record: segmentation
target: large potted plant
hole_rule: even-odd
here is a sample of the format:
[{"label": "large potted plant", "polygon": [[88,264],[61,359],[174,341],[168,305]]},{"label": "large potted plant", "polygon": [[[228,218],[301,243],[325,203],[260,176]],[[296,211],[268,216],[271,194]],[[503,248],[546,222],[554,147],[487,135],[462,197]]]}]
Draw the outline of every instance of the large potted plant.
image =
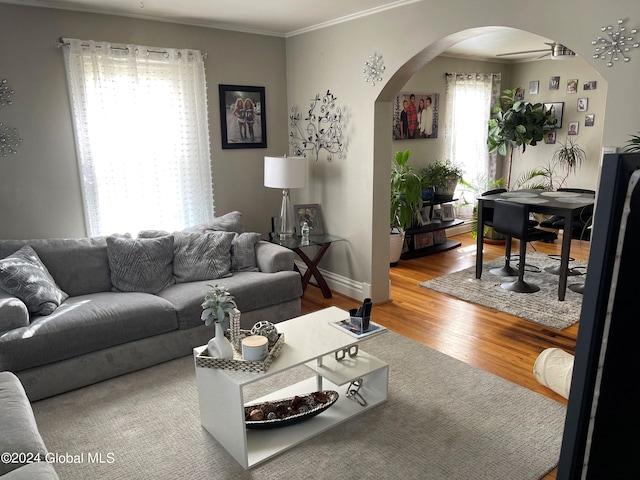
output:
[{"label": "large potted plant", "polygon": [[511,176],[514,151],[521,148],[523,153],[528,145],[535,146],[539,142],[543,140],[545,128],[555,125],[556,120],[549,112],[545,110],[543,104],[539,103],[534,104],[516,99],[517,88],[512,90],[505,90],[493,112],[495,116],[488,121],[488,137],[487,142],[491,153],[496,152],[508,158],[507,189],[511,184]]},{"label": "large potted plant", "polygon": [[462,168],[446,158],[444,161],[437,161],[428,165],[420,170],[420,175],[422,183],[422,188],[434,188],[435,192],[435,200],[440,201],[448,201],[452,199],[456,187],[464,172]]},{"label": "large potted plant", "polygon": [[412,167],[407,164],[411,152],[408,148],[405,152],[395,152],[395,163],[392,167],[390,183],[390,264],[394,265],[399,261],[404,241],[404,234],[406,229],[410,228],[422,204],[421,193],[421,180],[419,175],[414,172]]}]

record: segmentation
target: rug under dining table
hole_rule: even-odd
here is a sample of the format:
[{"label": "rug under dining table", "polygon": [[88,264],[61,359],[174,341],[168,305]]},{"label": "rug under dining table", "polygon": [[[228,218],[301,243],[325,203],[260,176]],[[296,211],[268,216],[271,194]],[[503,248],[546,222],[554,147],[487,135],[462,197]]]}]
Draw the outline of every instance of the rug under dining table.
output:
[{"label": "rug under dining table", "polygon": [[[566,328],[579,321],[582,302],[582,295],[567,288],[565,301],[558,301],[558,276],[547,272],[544,268],[557,266],[560,262],[558,258],[535,252],[527,252],[525,281],[540,286],[540,291],[533,293],[517,293],[500,288],[501,283],[514,280],[518,277],[500,277],[489,272],[491,268],[503,266],[505,261],[503,257],[483,263],[482,279],[475,279],[475,266],[418,284],[422,287],[455,297],[465,301],[481,305],[559,330]],[[587,261],[570,261],[569,267],[580,275],[568,276],[567,285],[584,283]],[[512,261],[512,266],[516,268],[516,261]]]}]

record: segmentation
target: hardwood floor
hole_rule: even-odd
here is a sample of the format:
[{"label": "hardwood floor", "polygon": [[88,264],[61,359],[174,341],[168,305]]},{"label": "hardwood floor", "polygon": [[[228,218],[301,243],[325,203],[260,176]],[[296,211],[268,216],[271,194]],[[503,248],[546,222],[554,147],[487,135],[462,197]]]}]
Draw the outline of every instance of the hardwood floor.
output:
[{"label": "hardwood floor", "polygon": [[[541,351],[550,347],[558,347],[574,354],[578,324],[559,331],[475,304],[468,303],[418,286],[418,283],[475,265],[476,244],[469,233],[451,238],[463,242],[461,247],[434,255],[403,261],[397,266],[390,269],[391,291],[391,301],[375,305],[371,318],[389,329],[439,351],[553,399],[566,405],[565,399],[536,381],[532,372],[535,360]],[[358,307],[360,302],[336,293],[329,299],[324,299],[318,288],[310,285],[302,298],[302,312],[307,313],[333,305],[345,309]],[[536,242],[528,246],[528,251],[536,251],[549,254],[560,254],[561,241],[561,237],[552,244]],[[572,240],[571,255],[575,259],[588,260],[590,242]],[[483,260],[487,261],[504,255],[504,245],[489,245],[485,243]],[[544,480],[555,479],[555,472],[551,472]],[[514,239],[513,251],[518,251],[518,242]]]}]

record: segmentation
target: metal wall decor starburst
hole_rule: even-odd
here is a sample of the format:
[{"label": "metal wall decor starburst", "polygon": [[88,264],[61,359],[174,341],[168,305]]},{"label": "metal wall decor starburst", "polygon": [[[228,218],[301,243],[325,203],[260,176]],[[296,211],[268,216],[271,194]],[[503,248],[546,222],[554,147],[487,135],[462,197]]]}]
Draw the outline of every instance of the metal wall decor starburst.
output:
[{"label": "metal wall decor starburst", "polygon": [[16,148],[18,148],[22,142],[22,140],[20,137],[18,128],[5,126],[1,121],[0,123],[0,156],[6,157],[10,154],[17,154]]},{"label": "metal wall decor starburst", "polygon": [[631,29],[628,33],[624,24],[625,20],[619,19],[617,22],[617,31],[614,31],[614,27],[610,25],[601,27],[601,31],[605,33],[606,37],[600,36],[596,39],[592,41],[592,45],[596,46],[595,52],[593,58],[607,61],[606,66],[611,67],[621,59],[625,62],[629,62],[630,58],[628,54],[632,48],[640,48],[640,43],[636,42],[634,37],[637,33],[637,29]]},{"label": "metal wall decor starburst", "polygon": [[10,98],[15,92],[7,84],[7,80],[3,78],[0,82],[0,108],[13,104]]},{"label": "metal wall decor starburst", "polygon": [[371,82],[371,85],[374,86],[376,81],[382,81],[382,75],[385,70],[385,67],[382,60],[382,56],[378,56],[375,52],[374,55],[370,56],[366,62],[365,60],[363,71],[365,82]]}]

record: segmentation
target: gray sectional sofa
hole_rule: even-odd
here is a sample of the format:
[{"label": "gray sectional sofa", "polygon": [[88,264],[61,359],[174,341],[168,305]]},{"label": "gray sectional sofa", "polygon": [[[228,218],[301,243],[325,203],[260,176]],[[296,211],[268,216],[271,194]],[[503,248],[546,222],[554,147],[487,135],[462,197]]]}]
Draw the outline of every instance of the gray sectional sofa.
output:
[{"label": "gray sectional sofa", "polygon": [[46,447],[39,433],[30,403],[20,382],[16,376],[10,372],[0,372],[0,456],[0,479],[5,480],[55,480],[59,478],[50,460]]},{"label": "gray sectional sofa", "polygon": [[[204,296],[211,284],[225,285],[234,296],[241,314],[241,328],[249,328],[261,319],[275,323],[300,315],[302,290],[300,276],[294,269],[293,251],[261,240],[259,234],[243,232],[240,213],[232,212],[211,222],[179,232],[143,232],[136,238],[121,236],[73,239],[0,240],[0,371],[11,371],[20,379],[30,400],[34,401],[192,353],[192,348],[206,343],[214,334],[213,327],[205,327],[200,318]],[[22,273],[33,267],[35,277],[49,274],[50,291],[20,292],[21,284],[12,277],[12,267]]]}]

